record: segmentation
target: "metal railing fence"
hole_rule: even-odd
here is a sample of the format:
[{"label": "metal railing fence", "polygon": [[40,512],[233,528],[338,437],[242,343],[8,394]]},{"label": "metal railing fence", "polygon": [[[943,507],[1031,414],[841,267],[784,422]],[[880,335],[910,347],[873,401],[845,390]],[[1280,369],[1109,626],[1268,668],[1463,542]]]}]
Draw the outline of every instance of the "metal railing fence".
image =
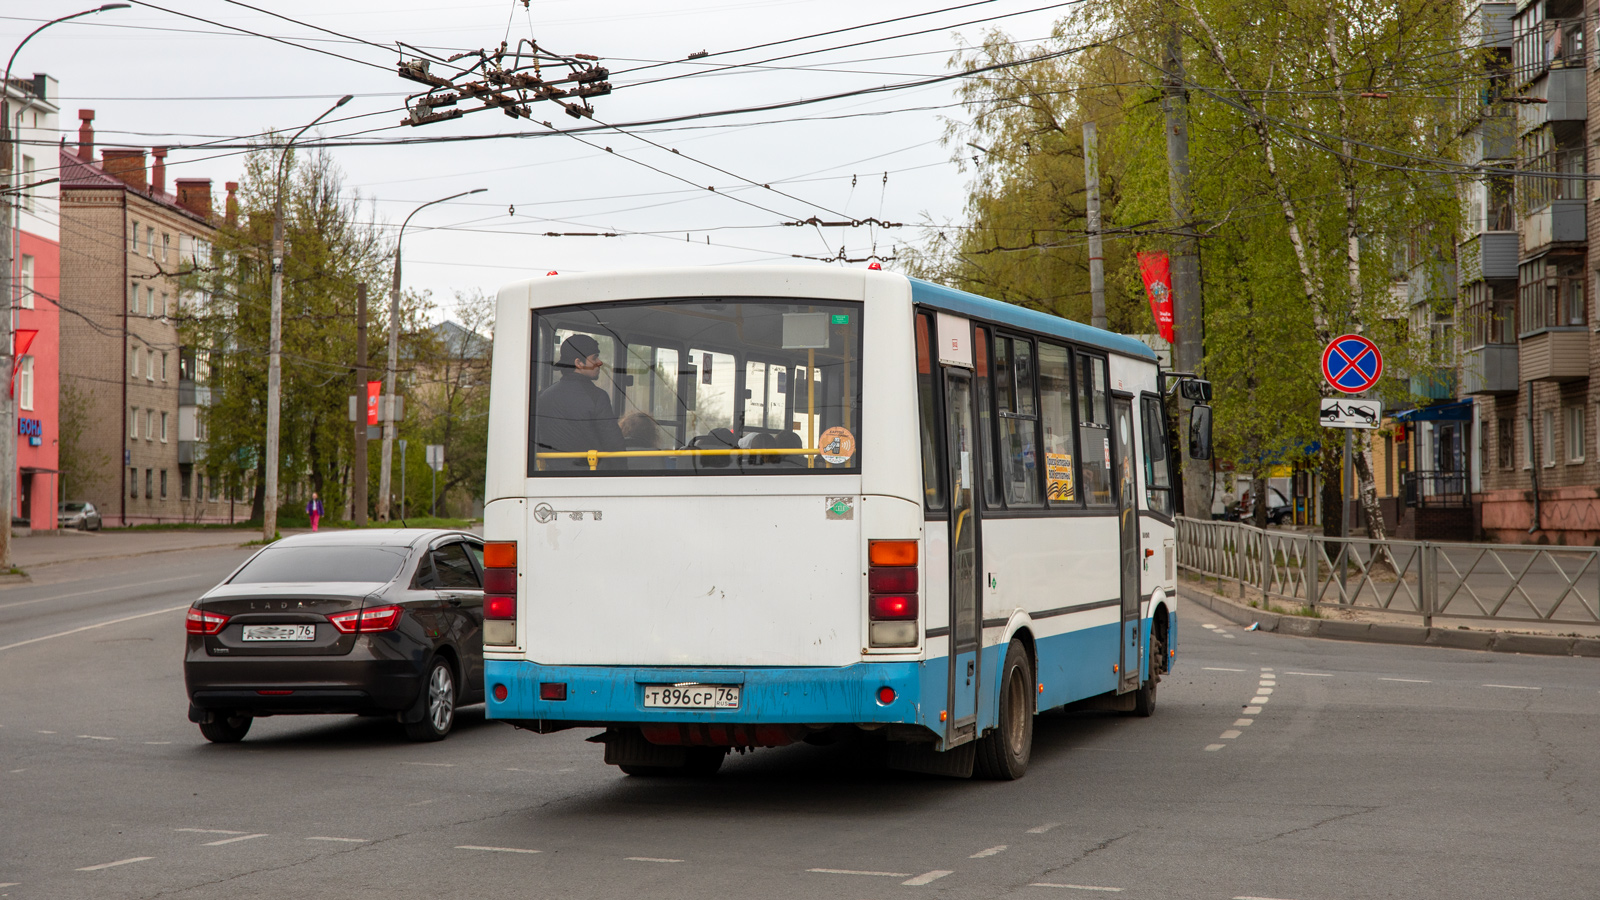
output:
[{"label": "metal railing fence", "polygon": [[1259,528],[1241,523],[1198,520],[1180,516],[1177,520],[1177,566],[1183,571],[1224,582],[1237,582],[1241,598],[1250,590],[1267,602],[1278,600],[1315,610],[1363,609],[1418,617],[1429,627],[1434,617],[1493,620],[1505,624],[1600,625],[1600,548],[1563,547],[1325,537],[1320,535]]}]

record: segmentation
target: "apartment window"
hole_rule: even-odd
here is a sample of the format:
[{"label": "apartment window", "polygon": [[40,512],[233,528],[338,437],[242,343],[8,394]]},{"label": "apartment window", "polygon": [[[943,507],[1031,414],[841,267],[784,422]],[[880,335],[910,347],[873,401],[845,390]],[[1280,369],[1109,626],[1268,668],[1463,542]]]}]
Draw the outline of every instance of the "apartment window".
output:
[{"label": "apartment window", "polygon": [[148,258],[154,259],[155,255],[154,251],[155,247],[155,230],[153,226],[147,226],[146,231],[146,254]]},{"label": "apartment window", "polygon": [[154,440],[155,428],[155,411],[151,409],[145,409],[145,440],[150,441]]},{"label": "apartment window", "polygon": [[191,486],[191,478],[200,477],[193,475],[192,468],[188,466],[180,465],[179,472],[179,489],[180,499],[189,500],[193,495],[193,490]]},{"label": "apartment window", "polygon": [[164,469],[159,471],[159,498],[166,499],[168,495],[168,470]]},{"label": "apartment window", "polygon": [[139,244],[140,228],[138,220],[131,220],[132,253],[138,254],[139,250]]},{"label": "apartment window", "polygon": [[138,439],[138,415],[139,411],[137,407],[130,407],[128,416],[129,426],[129,439]]},{"label": "apartment window", "polygon": [[137,348],[133,348],[130,352],[130,377],[136,380],[139,376],[139,362],[141,354]]},{"label": "apartment window", "polygon": [[18,300],[19,308],[34,309],[34,257],[30,255],[20,255],[20,294]]},{"label": "apartment window", "polygon": [[161,355],[161,363],[160,370],[161,380],[164,382],[169,381],[168,376],[169,354],[164,352]]},{"label": "apartment window", "polygon": [[1513,457],[1514,451],[1514,434],[1510,418],[1502,417],[1496,420],[1496,430],[1498,450],[1498,464],[1501,469],[1512,469],[1514,465]]},{"label": "apartment window", "polygon": [[130,285],[130,291],[128,309],[129,313],[136,315],[139,311],[139,306],[140,290],[139,286],[136,282]]},{"label": "apartment window", "polygon": [[30,411],[34,409],[34,358],[30,355],[25,355],[18,361],[16,389],[19,405],[21,409]]},{"label": "apartment window", "polygon": [[164,411],[160,413],[160,440],[163,444],[168,442],[168,429],[169,413]]},{"label": "apartment window", "polygon": [[144,472],[144,477],[145,499],[153,499],[154,494],[153,490],[154,470],[147,468]]},{"label": "apartment window", "polygon": [[153,382],[155,379],[155,350],[146,350],[147,355],[146,364],[146,380]]},{"label": "apartment window", "polygon": [[146,293],[145,310],[147,314],[153,316],[156,312],[156,306],[155,289],[152,287],[146,287]]},{"label": "apartment window", "polygon": [[161,260],[164,262],[168,261],[171,239],[170,234],[162,233],[162,249]]},{"label": "apartment window", "polygon": [[1553,410],[1543,410],[1541,416],[1541,424],[1542,458],[1544,467],[1554,467],[1556,454],[1555,449],[1555,416]]},{"label": "apartment window", "polygon": [[31,212],[35,210],[35,193],[33,185],[35,179],[36,165],[34,158],[25,154],[22,158],[22,209]]},{"label": "apartment window", "polygon": [[129,469],[128,496],[136,499],[138,496],[138,477],[139,471],[137,467],[132,467]]},{"label": "apartment window", "polygon": [[1578,405],[1566,408],[1565,412],[1566,450],[1566,457],[1569,464],[1583,463],[1585,459],[1585,407]]},{"label": "apartment window", "polygon": [[212,502],[217,502],[220,498],[220,494],[218,482],[216,476],[210,476],[209,483],[208,499]]},{"label": "apartment window", "polygon": [[1526,334],[1550,327],[1581,326],[1587,321],[1585,272],[1579,260],[1565,258],[1552,261],[1538,260],[1519,266],[1520,285],[1519,333]]},{"label": "apartment window", "polygon": [[163,316],[170,317],[171,313],[169,294],[163,291],[160,296],[160,309]]}]

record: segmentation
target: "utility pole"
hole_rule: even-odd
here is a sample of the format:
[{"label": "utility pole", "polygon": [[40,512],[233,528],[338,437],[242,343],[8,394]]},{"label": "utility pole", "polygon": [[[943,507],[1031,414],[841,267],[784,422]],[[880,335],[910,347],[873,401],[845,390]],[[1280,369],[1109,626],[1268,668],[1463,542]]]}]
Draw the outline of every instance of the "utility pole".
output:
[{"label": "utility pole", "polygon": [[46,21],[27,34],[9,56],[0,85],[0,305],[0,395],[0,512],[0,570],[11,569],[12,512],[14,508],[17,477],[16,429],[12,399],[12,375],[15,367],[13,318],[17,301],[12,275],[15,262],[14,230],[20,230],[20,212],[12,201],[15,191],[28,189],[27,185],[13,186],[12,175],[17,171],[19,139],[12,126],[20,129],[21,110],[13,123],[10,100],[12,89],[11,70],[17,56],[30,39],[52,25],[99,12],[130,8],[128,3],[111,3]]},{"label": "utility pole", "polygon": [[392,449],[396,434],[398,404],[395,400],[401,291],[402,247],[404,232],[412,217],[427,207],[477,193],[486,192],[486,187],[460,192],[422,204],[414,209],[404,220],[398,233],[394,255],[388,341],[388,353],[384,392],[380,402],[380,418],[383,424],[383,438],[378,505],[378,517],[380,521],[389,521],[391,512],[390,493],[392,481]]},{"label": "utility pole", "polygon": [[274,184],[275,189],[273,231],[271,250],[271,299],[265,447],[265,476],[262,532],[264,541],[271,542],[277,538],[276,518],[279,502],[279,487],[278,480],[281,406],[282,298],[283,254],[283,164],[294,144],[308,129],[351,100],[353,95],[344,95],[331,107],[302,128],[281,148],[276,165]]},{"label": "utility pole", "polygon": [[354,457],[352,471],[352,519],[356,527],[363,527],[367,524],[368,424],[366,411],[368,403],[367,342],[367,284],[363,282],[357,285],[356,366],[356,419],[354,437]]},{"label": "utility pole", "polygon": [[1105,304],[1104,267],[1103,257],[1097,136],[1097,128],[1095,122],[1086,120],[1082,125],[1086,191],[1086,211],[1092,304],[1091,325],[1104,330],[1108,326]]},{"label": "utility pole", "polygon": [[[1175,235],[1172,257],[1171,285],[1173,294],[1175,339],[1173,361],[1176,371],[1200,374],[1203,358],[1203,301],[1199,274],[1198,239],[1193,226],[1192,187],[1190,177],[1187,102],[1183,61],[1175,4],[1167,4],[1169,20],[1164,65],[1164,107],[1169,177],[1169,199]],[[1185,456],[1183,468],[1183,511],[1187,516],[1202,519],[1210,519],[1210,474],[1206,462]],[[1186,421],[1194,402],[1180,397],[1180,421]]]}]

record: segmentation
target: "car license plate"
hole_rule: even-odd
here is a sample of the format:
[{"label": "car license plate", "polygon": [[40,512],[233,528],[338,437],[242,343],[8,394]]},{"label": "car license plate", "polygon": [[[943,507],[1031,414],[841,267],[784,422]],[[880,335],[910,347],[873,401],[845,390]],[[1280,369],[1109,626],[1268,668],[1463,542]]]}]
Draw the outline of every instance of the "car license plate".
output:
[{"label": "car license plate", "polygon": [[738,709],[740,705],[740,687],[735,685],[710,685],[686,683],[671,685],[645,685],[644,690],[644,707],[699,709]]},{"label": "car license plate", "polygon": [[315,639],[316,626],[311,623],[301,625],[248,625],[243,627],[243,641],[310,641]]}]

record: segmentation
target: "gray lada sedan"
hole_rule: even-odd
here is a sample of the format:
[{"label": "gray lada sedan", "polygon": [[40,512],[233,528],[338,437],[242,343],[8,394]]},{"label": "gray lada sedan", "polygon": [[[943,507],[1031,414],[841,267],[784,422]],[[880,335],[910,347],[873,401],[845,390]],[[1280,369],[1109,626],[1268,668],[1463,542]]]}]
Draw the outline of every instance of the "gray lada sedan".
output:
[{"label": "gray lada sedan", "polygon": [[457,706],[483,701],[482,624],[482,542],[475,534],[447,530],[398,529],[348,531],[291,536],[262,549],[220,584],[199,598],[187,612],[187,646],[184,666],[190,717],[208,740],[221,743],[241,741],[256,716],[310,714],[393,715],[413,741],[440,740],[452,730]]}]

